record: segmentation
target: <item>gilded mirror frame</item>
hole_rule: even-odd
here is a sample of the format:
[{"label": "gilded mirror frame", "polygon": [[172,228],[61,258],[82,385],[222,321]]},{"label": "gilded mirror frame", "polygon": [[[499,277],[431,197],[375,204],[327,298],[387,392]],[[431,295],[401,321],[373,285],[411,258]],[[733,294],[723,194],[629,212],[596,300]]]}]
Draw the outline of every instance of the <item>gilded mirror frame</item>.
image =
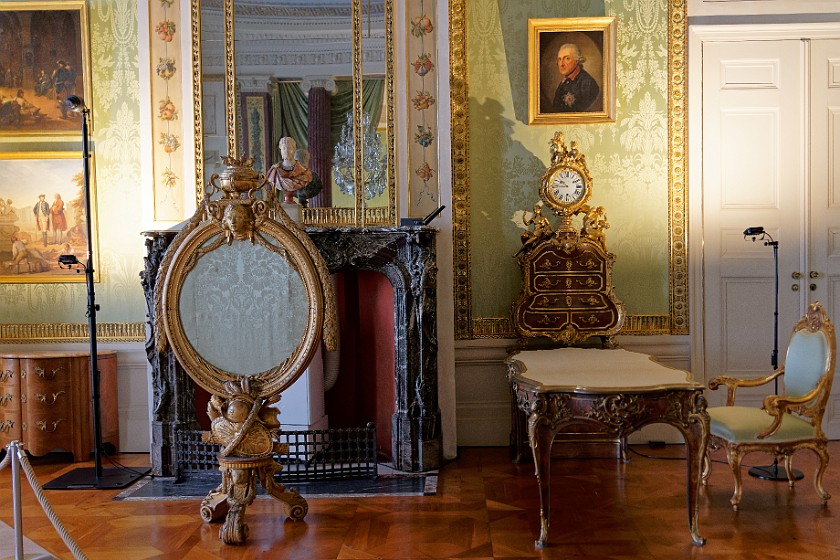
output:
[{"label": "gilded mirror frame", "polygon": [[[189,274],[203,255],[219,247],[227,247],[229,243],[221,242],[227,232],[219,225],[206,217],[200,224],[190,226],[173,243],[167,254],[168,264],[163,275],[159,293],[156,298],[160,303],[159,314],[163,329],[176,356],[194,381],[212,394],[225,394],[225,382],[240,382],[242,375],[226,371],[209,362],[190,341],[181,318],[180,299]],[[276,258],[286,259],[299,276],[305,290],[307,299],[306,327],[293,352],[284,361],[254,375],[260,382],[261,397],[279,394],[294,382],[308,366],[318,347],[325,322],[325,310],[328,298],[324,295],[324,281],[311,254],[311,247],[307,247],[289,227],[272,220],[257,221],[254,232],[278,247]],[[209,215],[202,205],[197,214]],[[224,329],[223,325],[208,325],[208,328]],[[234,243],[254,243],[243,239]]]},{"label": "gilded mirror frame", "polygon": [[[669,258],[669,315],[628,315],[622,334],[662,334],[679,335],[688,334],[687,199],[687,9],[685,0],[668,0],[668,120]],[[453,254],[455,301],[455,333],[457,339],[496,338],[511,338],[516,337],[509,318],[481,318],[472,316],[472,303],[469,153],[469,98],[467,68],[466,0],[449,0],[450,84],[452,151]]]},{"label": "gilded mirror frame", "polygon": [[[355,208],[343,208],[335,207],[302,209],[301,220],[302,225],[367,227],[371,226],[389,226],[397,224],[395,148],[395,101],[394,78],[395,67],[393,39],[394,13],[393,0],[384,0],[385,36],[385,74],[386,122],[387,184],[388,198],[386,206],[366,207],[362,189],[355,189]],[[197,204],[203,199],[205,181],[204,168],[201,38],[201,0],[190,0],[191,14],[193,121],[195,144],[194,156],[196,189],[195,194]],[[362,115],[363,54],[362,50],[363,6],[362,0],[352,0],[353,70],[353,96],[355,169],[354,174],[357,185],[363,178],[362,147],[363,136]],[[225,98],[226,133],[228,141],[228,154],[237,156],[238,125],[236,111],[236,76],[234,42],[234,0],[224,0]]]}]

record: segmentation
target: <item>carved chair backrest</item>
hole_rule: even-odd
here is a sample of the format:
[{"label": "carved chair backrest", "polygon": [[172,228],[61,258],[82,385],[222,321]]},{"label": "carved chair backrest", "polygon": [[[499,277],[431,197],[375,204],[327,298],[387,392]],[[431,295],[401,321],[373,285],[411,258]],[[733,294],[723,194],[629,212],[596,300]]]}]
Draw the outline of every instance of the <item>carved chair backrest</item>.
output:
[{"label": "carved chair backrest", "polygon": [[813,399],[796,411],[801,415],[812,418],[818,423],[820,422],[830,395],[835,366],[835,335],[833,327],[820,303],[811,305],[805,315],[794,328],[786,355],[784,370],[784,386],[786,395],[792,397],[800,397],[813,393]]}]

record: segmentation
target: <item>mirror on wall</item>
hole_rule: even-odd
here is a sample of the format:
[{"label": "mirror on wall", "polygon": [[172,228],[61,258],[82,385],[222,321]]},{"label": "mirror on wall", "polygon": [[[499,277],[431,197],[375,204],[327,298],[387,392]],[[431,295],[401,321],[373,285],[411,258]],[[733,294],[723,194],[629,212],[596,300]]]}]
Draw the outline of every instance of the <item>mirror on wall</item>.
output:
[{"label": "mirror on wall", "polygon": [[[202,118],[196,119],[197,183],[202,184],[221,168],[220,156],[233,152],[254,158],[254,169],[263,174],[283,158],[277,145],[281,138],[293,137],[295,159],[313,172],[313,181],[296,193],[296,201],[304,205],[300,220],[307,225],[392,225],[396,222],[394,176],[393,91],[392,0],[319,0],[305,3],[295,0],[193,0],[194,55],[201,63],[193,66],[197,82],[195,106]],[[365,185],[357,192],[356,183]]]}]

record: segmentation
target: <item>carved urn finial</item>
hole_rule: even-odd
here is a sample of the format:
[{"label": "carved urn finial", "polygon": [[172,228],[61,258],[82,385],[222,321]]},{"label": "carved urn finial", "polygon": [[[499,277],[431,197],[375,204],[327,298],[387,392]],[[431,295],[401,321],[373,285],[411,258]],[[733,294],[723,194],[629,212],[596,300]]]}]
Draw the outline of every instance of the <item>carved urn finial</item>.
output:
[{"label": "carved urn finial", "polygon": [[219,191],[224,193],[223,198],[239,198],[243,194],[247,193],[250,199],[253,192],[263,187],[266,183],[265,176],[253,169],[254,158],[243,156],[238,158],[233,156],[220,156],[225,165],[225,169],[220,173],[212,175],[209,182],[211,189],[208,195]]}]

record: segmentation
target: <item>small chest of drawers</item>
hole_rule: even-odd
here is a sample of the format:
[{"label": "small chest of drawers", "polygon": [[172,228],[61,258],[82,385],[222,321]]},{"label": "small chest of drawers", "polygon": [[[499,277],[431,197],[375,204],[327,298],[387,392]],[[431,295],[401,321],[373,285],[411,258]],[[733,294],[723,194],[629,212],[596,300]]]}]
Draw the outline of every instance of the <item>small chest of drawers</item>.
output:
[{"label": "small chest of drawers", "polygon": [[[23,351],[19,352],[0,352],[0,447],[14,440],[22,441],[27,451],[36,456],[44,455],[55,450],[71,451],[75,462],[87,460],[94,447],[92,420],[92,395],[90,375],[90,356],[88,352]],[[119,438],[117,387],[117,351],[102,351],[97,354],[100,374],[100,409],[102,441],[119,449]]]}]

